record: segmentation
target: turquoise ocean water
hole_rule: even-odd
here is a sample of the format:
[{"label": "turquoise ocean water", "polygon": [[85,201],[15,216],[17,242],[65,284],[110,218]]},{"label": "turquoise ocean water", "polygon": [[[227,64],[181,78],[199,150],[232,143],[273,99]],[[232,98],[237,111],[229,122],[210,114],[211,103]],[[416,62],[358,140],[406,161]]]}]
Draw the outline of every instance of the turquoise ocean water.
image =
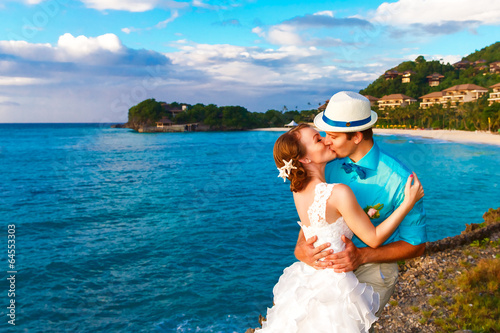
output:
[{"label": "turquoise ocean water", "polygon": [[[289,185],[278,178],[272,157],[272,147],[280,132],[250,132],[139,134],[127,129],[111,129],[108,124],[0,124],[1,222],[0,229],[0,268],[3,273],[0,330],[10,330],[7,315],[7,244],[8,224],[14,224],[16,232],[16,330],[27,332],[243,332],[249,327],[256,327],[258,315],[272,305],[272,289],[283,269],[294,261],[293,249],[299,229]],[[376,136],[380,146],[416,170],[426,190],[425,205],[428,216],[428,234],[431,241],[459,234],[467,223],[482,221],[481,215],[489,208],[500,206],[500,147],[473,144],[465,145],[436,140],[390,136]]]}]

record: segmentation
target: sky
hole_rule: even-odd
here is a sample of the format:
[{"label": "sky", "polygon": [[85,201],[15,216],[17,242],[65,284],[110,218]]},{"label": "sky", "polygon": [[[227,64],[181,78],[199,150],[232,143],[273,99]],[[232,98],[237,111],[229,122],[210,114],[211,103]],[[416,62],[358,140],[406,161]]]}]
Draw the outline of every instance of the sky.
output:
[{"label": "sky", "polygon": [[317,108],[339,90],[360,91],[393,66],[421,55],[430,60],[454,63],[464,56],[500,40],[500,0],[403,0],[388,2],[375,1],[211,0],[176,1],[165,0],[0,0],[0,123],[75,122],[126,122],[129,108],[150,97],[160,101],[194,104],[239,105],[253,112]]}]

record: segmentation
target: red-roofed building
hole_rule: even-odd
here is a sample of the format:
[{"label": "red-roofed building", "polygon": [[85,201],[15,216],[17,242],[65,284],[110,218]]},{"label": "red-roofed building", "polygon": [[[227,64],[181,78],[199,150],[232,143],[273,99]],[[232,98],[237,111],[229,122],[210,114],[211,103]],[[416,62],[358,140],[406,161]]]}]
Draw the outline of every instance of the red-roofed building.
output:
[{"label": "red-roofed building", "polygon": [[425,109],[434,104],[444,104],[445,102],[443,97],[445,93],[441,92],[433,92],[420,97],[419,98],[423,100],[420,104],[420,108]]},{"label": "red-roofed building", "polygon": [[411,70],[407,70],[402,73],[402,83],[409,83],[411,80],[411,75],[416,74],[415,72]]},{"label": "red-roofed building", "polygon": [[387,95],[380,98],[378,102],[379,108],[380,110],[384,110],[385,108],[402,107],[415,103],[417,100],[411,97],[407,96],[403,94],[390,94],[392,95]]},{"label": "red-roofed building", "polygon": [[444,78],[444,76],[438,73],[433,73],[433,74],[426,77],[428,79],[429,85],[429,86],[433,87],[434,86],[438,86],[443,78]]},{"label": "red-roofed building", "polygon": [[467,68],[472,64],[467,60],[463,60],[458,62],[457,62],[452,65],[456,68],[454,69],[460,69],[462,70]]},{"label": "red-roofed building", "polygon": [[398,71],[394,70],[389,70],[384,73],[384,76],[386,80],[391,80],[399,76],[401,74]]},{"label": "red-roofed building", "polygon": [[456,107],[457,104],[476,100],[484,95],[488,92],[488,89],[474,84],[461,84],[443,90],[444,95],[443,96],[445,103],[450,102],[452,107]]},{"label": "red-roofed building", "polygon": [[380,99],[370,95],[362,95],[365,97],[370,101],[370,104],[373,108],[373,106],[377,106],[377,104],[378,100]]},{"label": "red-roofed building", "polygon": [[163,118],[157,122],[156,121],[157,128],[162,128],[166,126],[170,126],[174,123],[169,119],[164,117],[165,118]]},{"label": "red-roofed building", "polygon": [[327,106],[329,102],[329,100],[327,100],[324,104],[319,107],[318,110],[321,112],[325,111]]}]

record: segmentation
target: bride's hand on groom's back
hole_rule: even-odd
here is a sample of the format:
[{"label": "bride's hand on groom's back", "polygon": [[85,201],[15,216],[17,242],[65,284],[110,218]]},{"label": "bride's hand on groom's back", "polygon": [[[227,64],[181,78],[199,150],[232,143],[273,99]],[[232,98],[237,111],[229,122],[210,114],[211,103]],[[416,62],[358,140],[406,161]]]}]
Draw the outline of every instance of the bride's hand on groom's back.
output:
[{"label": "bride's hand on groom's back", "polygon": [[332,244],[326,243],[321,245],[317,247],[314,247],[314,244],[317,240],[317,236],[314,236],[306,240],[301,231],[294,253],[297,259],[312,267],[316,269],[320,269],[331,268],[333,264],[330,260],[320,260],[333,253],[332,249],[324,251],[326,249]]}]

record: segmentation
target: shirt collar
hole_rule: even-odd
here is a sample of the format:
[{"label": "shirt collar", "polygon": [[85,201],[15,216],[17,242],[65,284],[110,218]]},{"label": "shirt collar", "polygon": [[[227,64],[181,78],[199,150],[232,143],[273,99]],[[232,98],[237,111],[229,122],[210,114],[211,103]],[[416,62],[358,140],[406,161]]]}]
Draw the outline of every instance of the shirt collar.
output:
[{"label": "shirt collar", "polygon": [[370,151],[357,162],[353,163],[361,167],[373,170],[376,170],[378,166],[379,160],[380,150],[375,141]]}]

